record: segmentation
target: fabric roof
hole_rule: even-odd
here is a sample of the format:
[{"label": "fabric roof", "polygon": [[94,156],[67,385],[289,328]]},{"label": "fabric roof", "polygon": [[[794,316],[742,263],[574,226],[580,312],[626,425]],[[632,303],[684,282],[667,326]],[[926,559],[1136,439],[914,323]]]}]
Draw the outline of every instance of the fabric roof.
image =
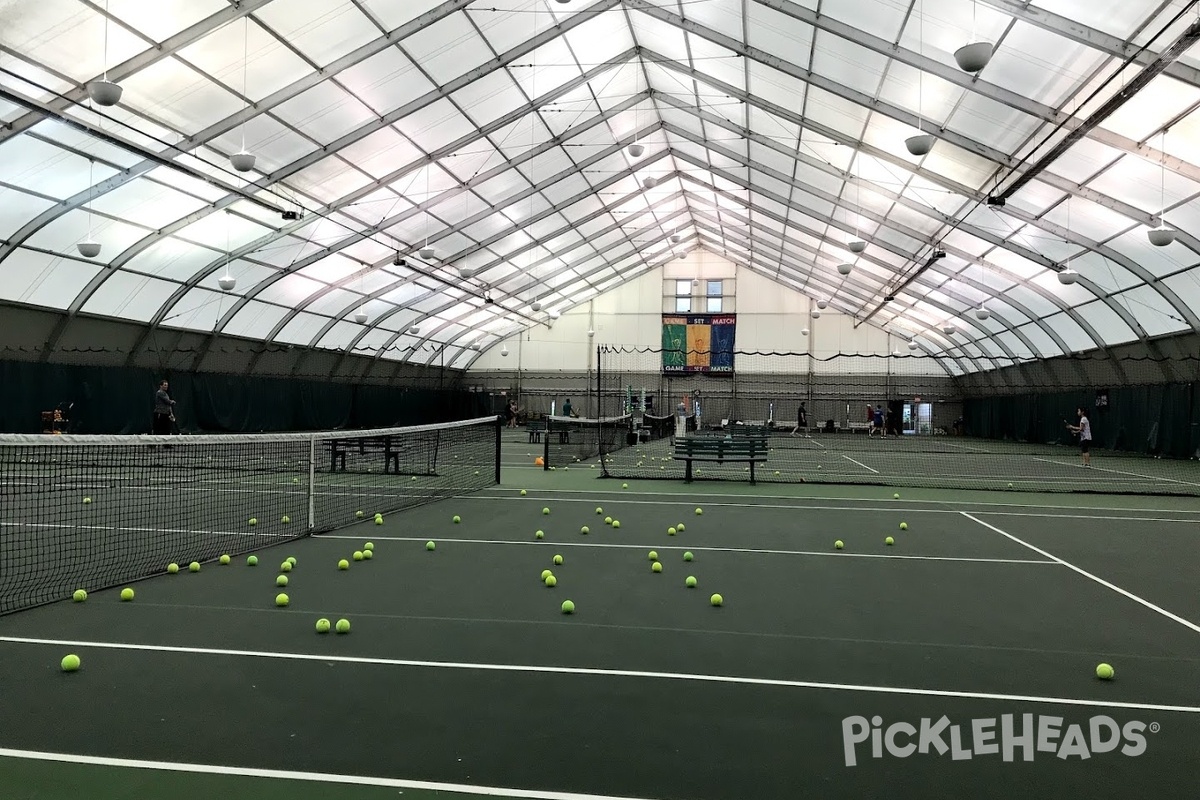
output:
[{"label": "fabric roof", "polygon": [[[1124,343],[1200,328],[1200,114],[1200,25],[1196,0],[446,0],[158,0],[151,15],[140,0],[44,0],[0,5],[0,300],[163,325],[463,368],[497,342],[687,251],[704,247],[857,318],[910,338],[956,373]],[[994,44],[992,60],[976,74],[958,68],[954,52],[972,40]],[[85,87],[104,77],[123,88],[119,105],[97,106]],[[928,155],[910,155],[904,140],[921,131],[936,136]],[[1176,236],[1165,248],[1147,241],[1162,219]],[[235,171],[229,157],[244,150],[256,157],[252,171]],[[87,259],[76,246],[87,239],[101,244],[100,255]]]}]

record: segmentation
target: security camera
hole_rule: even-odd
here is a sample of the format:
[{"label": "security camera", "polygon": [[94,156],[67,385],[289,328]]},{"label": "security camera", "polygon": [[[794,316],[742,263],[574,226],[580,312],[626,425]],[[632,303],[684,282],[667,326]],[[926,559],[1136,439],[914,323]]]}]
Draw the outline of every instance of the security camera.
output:
[{"label": "security camera", "polygon": [[407,265],[406,259],[398,255],[393,259],[393,266],[402,267],[408,266]]},{"label": "security camera", "polygon": [[933,251],[933,258],[937,259],[941,259],[946,257],[946,251],[942,249],[938,248]]}]

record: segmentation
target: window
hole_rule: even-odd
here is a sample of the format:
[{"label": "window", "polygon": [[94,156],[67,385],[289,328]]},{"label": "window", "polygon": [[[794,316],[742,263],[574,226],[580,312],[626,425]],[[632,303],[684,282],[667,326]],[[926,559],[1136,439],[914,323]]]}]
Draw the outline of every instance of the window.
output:
[{"label": "window", "polygon": [[723,309],[722,280],[708,280],[706,283],[706,309],[707,313],[721,313]]},{"label": "window", "polygon": [[691,281],[687,280],[675,280],[675,313],[690,313],[692,309],[691,304],[692,299],[691,294]]}]

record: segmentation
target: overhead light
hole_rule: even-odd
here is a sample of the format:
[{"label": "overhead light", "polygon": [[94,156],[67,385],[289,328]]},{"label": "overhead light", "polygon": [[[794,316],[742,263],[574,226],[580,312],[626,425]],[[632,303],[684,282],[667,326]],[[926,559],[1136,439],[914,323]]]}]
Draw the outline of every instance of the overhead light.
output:
[{"label": "overhead light", "polygon": [[89,239],[82,242],[77,243],[76,247],[81,256],[88,258],[95,258],[101,251],[101,244]]},{"label": "overhead light", "polygon": [[355,313],[354,317],[355,321],[360,324],[365,324],[368,319],[368,314],[361,308]]},{"label": "overhead light", "polygon": [[500,355],[503,357],[507,357],[509,354],[509,352],[506,345],[505,344],[502,348]]},{"label": "overhead light", "polygon": [[857,254],[863,252],[867,246],[865,241],[856,239],[849,242],[848,245],[848,249],[853,253]]},{"label": "overhead light", "polygon": [[595,331],[591,329],[590,328],[587,332],[587,336],[590,338],[594,337],[595,333]]},{"label": "overhead light", "polygon": [[975,312],[976,317],[980,320],[987,320],[990,316],[990,311],[986,307],[986,305],[982,304]]},{"label": "overhead light", "polygon": [[227,273],[218,279],[219,287],[224,291],[230,291],[234,289],[236,285],[236,278],[235,278]]},{"label": "overhead light", "polygon": [[946,336],[952,336],[956,331],[956,327],[951,324],[947,324],[943,326],[942,331]]},{"label": "overhead light", "polygon": [[692,282],[693,287],[697,287],[700,285],[700,281],[698,278],[694,278]]},{"label": "overhead light", "polygon": [[474,351],[478,351],[481,350],[481,345],[478,343],[473,343],[470,345],[470,349]]},{"label": "overhead light", "polygon": [[1157,247],[1163,247],[1175,242],[1176,231],[1163,227],[1147,230],[1147,235],[1151,244]]},{"label": "overhead light", "polygon": [[475,272],[475,269],[470,267],[460,267],[458,271],[461,277],[465,279],[468,279],[474,276]]},{"label": "overhead light", "polygon": [[420,333],[420,326],[414,325],[409,328],[408,332],[411,334],[416,335]]},{"label": "overhead light", "polygon": [[819,309],[824,309],[828,307],[829,301],[825,299],[820,299],[822,300],[818,300],[816,304]]},{"label": "overhead light", "polygon": [[435,249],[431,247],[427,246],[419,249],[419,254],[422,259],[429,260],[435,258]]},{"label": "overhead light", "polygon": [[256,158],[253,154],[243,151],[230,155],[230,162],[234,169],[239,172],[247,172],[253,169],[255,164]]},{"label": "overhead light", "polygon": [[903,354],[901,352],[898,348],[893,351],[892,355],[895,357],[899,357]]},{"label": "overhead light", "polygon": [[541,310],[542,304],[538,301],[534,301],[531,305],[531,311],[537,312]]},{"label": "overhead light", "polygon": [[646,177],[642,182],[645,189],[653,189],[657,184],[657,180],[653,177]]},{"label": "overhead light", "polygon": [[1075,284],[1079,278],[1079,274],[1074,270],[1068,267],[1057,273],[1059,274],[1057,276],[1060,283],[1066,285]]},{"label": "overhead light", "polygon": [[550,310],[547,315],[552,319],[557,319],[561,316],[561,312],[557,310]]},{"label": "overhead light", "polygon": [[918,349],[918,343],[913,339],[908,342],[908,346],[909,350],[914,350]]},{"label": "overhead light", "polygon": [[114,106],[120,101],[123,91],[122,86],[106,80],[91,81],[87,86],[88,97],[96,104],[102,106]]},{"label": "overhead light", "polygon": [[808,328],[802,328],[800,332],[802,336],[808,336],[810,332]]},{"label": "overhead light", "polygon": [[853,265],[847,263],[843,263],[838,265],[837,270],[840,274],[844,276],[849,275],[852,271]]},{"label": "overhead light", "polygon": [[810,314],[813,319],[818,319],[821,315],[821,311],[815,308],[810,311]]},{"label": "overhead light", "polygon": [[639,143],[634,143],[627,146],[627,151],[630,156],[634,158],[640,158],[643,154],[645,150],[644,146]]},{"label": "overhead light", "polygon": [[678,244],[682,240],[682,236],[677,233],[670,236],[670,241],[674,244]]},{"label": "overhead light", "polygon": [[980,71],[988,64],[993,53],[993,44],[986,42],[975,42],[966,45],[955,51],[954,58],[959,68],[968,73],[976,73]]},{"label": "overhead light", "polygon": [[905,142],[906,149],[914,156],[924,156],[930,152],[935,142],[935,137],[930,134],[920,134],[907,138]]}]

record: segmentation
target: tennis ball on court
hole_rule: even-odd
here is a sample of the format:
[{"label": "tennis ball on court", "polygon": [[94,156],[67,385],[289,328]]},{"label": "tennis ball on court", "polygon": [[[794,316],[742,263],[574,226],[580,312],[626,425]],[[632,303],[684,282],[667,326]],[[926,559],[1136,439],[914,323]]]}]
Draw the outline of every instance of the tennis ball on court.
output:
[{"label": "tennis ball on court", "polygon": [[562,603],[561,609],[563,614],[570,614],[574,613],[575,609],[575,605],[571,600],[567,600]]},{"label": "tennis ball on court", "polygon": [[676,528],[674,527],[669,527],[667,531],[668,535],[672,536],[676,535]]},{"label": "tennis ball on court", "polygon": [[540,574],[540,578],[543,582],[552,575],[552,571],[548,569],[544,569]]},{"label": "tennis ball on court", "polygon": [[613,528],[618,529],[620,528],[620,524],[619,520],[613,520],[612,526]]},{"label": "tennis ball on court", "polygon": [[460,524],[461,522],[461,517],[457,515],[455,515],[452,520],[454,524]]},{"label": "tennis ball on court", "polygon": [[247,566],[255,566],[258,564],[258,560],[257,556],[252,555],[247,558]]},{"label": "tennis ball on court", "polygon": [[907,530],[908,528],[907,523],[905,522],[901,522],[899,526],[901,531],[902,530]]},{"label": "tennis ball on court", "polygon": [[659,557],[657,551],[652,550],[648,554],[648,560],[652,561],[656,561]]},{"label": "tennis ball on court", "polygon": [[428,541],[425,546],[427,551],[434,551],[437,545],[432,541]]},{"label": "tennis ball on court", "polygon": [[1014,488],[1013,487],[1013,485],[1011,482],[1007,484],[1007,488],[1010,489]]},{"label": "tennis ball on court", "polygon": [[685,527],[683,523],[677,523],[675,527],[677,531],[681,533],[685,531]]},{"label": "tennis ball on court", "polygon": [[373,551],[367,550],[363,552],[363,556],[364,560],[371,560],[373,557]]},{"label": "tennis ball on court", "polygon": [[316,632],[321,634],[328,633],[331,627],[331,623],[328,619],[322,618],[317,621],[315,628]]},{"label": "tennis ball on court", "polygon": [[201,566],[199,562],[194,561],[189,564],[189,571],[193,573],[197,573],[201,570]]},{"label": "tennis ball on court", "polygon": [[713,594],[710,598],[710,602],[712,606],[717,607],[721,606],[723,603],[723,599],[722,595],[718,594]]},{"label": "tennis ball on court", "polygon": [[87,597],[87,592],[81,589],[77,590],[73,593],[73,598],[74,602],[82,602],[86,601]]},{"label": "tennis ball on court", "polygon": [[62,659],[61,664],[62,671],[67,672],[72,672],[76,671],[80,668],[81,664],[80,658],[77,655],[69,654]]},{"label": "tennis ball on court", "polygon": [[175,563],[170,563],[167,568],[167,572],[170,574],[177,574],[179,570],[179,565]]},{"label": "tennis ball on court", "polygon": [[698,508],[695,509],[695,514],[698,515],[702,515],[703,513],[702,509],[698,507]]},{"label": "tennis ball on court", "polygon": [[288,577],[285,575],[279,575],[276,579],[276,587],[285,587],[288,585],[289,581]]},{"label": "tennis ball on court", "polygon": [[85,497],[83,500],[83,504],[87,505],[92,503],[92,501],[90,497]]},{"label": "tennis ball on court", "polygon": [[296,567],[298,563],[298,559],[294,556],[290,556],[285,560],[293,566],[291,567]]},{"label": "tennis ball on court", "polygon": [[363,551],[354,551],[352,556],[354,561],[363,561]]},{"label": "tennis ball on court", "polygon": [[685,586],[688,588],[695,588],[697,585],[697,579],[693,576],[688,576],[685,580]]},{"label": "tennis ball on court", "polygon": [[133,589],[128,587],[121,590],[120,597],[122,601],[130,601],[134,599],[135,594]]},{"label": "tennis ball on court", "polygon": [[1111,680],[1114,676],[1115,672],[1113,667],[1106,663],[1100,663],[1096,669],[1096,674],[1098,678],[1105,680]]},{"label": "tennis ball on court", "polygon": [[351,626],[349,620],[343,618],[338,620],[335,626],[335,629],[338,634],[346,634],[350,632]]},{"label": "tennis ball on court", "polygon": [[549,588],[553,588],[557,585],[557,580],[555,576],[551,574],[547,576],[544,580],[545,586]]},{"label": "tennis ball on court", "polygon": [[660,573],[664,570],[661,562],[655,561],[652,565],[652,571],[656,573]]},{"label": "tennis ball on court", "polygon": [[339,560],[337,566],[339,570],[347,570],[349,567],[349,562],[344,559]]},{"label": "tennis ball on court", "polygon": [[553,558],[553,563],[556,565],[562,565],[564,562],[564,557],[560,554],[556,554]]},{"label": "tennis ball on court", "polygon": [[596,514],[599,515],[603,513],[603,511],[602,507],[597,507],[595,511]]},{"label": "tennis ball on court", "polygon": [[363,511],[362,510],[358,510],[355,514],[356,518],[362,519],[365,515]]},{"label": "tennis ball on court", "polygon": [[275,603],[277,607],[284,607],[288,605],[290,601],[288,595],[283,593],[279,593],[275,599]]},{"label": "tennis ball on court", "polygon": [[544,533],[542,530],[538,530],[535,534],[535,538],[540,540],[544,538]]},{"label": "tennis ball on court", "polygon": [[256,526],[257,524],[257,519],[255,518],[250,518],[248,522],[249,526]]},{"label": "tennis ball on court", "polygon": [[582,526],[581,529],[581,534],[586,535],[590,533],[590,530],[588,526]]},{"label": "tennis ball on court", "polygon": [[373,551],[374,547],[374,543],[369,541],[364,544],[363,548],[364,552],[369,551]]},{"label": "tennis ball on court", "polygon": [[894,493],[893,498],[896,499],[900,499],[900,494],[898,493]]},{"label": "tennis ball on court", "polygon": [[684,562],[691,562],[695,556],[689,551],[684,553],[683,558]]},{"label": "tennis ball on court", "polygon": [[628,489],[628,485],[627,483],[623,483],[621,488],[624,489]]},{"label": "tennis ball on court", "polygon": [[550,510],[548,507],[544,507],[542,510],[543,515],[548,515],[550,514]]},{"label": "tennis ball on court", "polygon": [[283,524],[290,524],[291,521],[289,516],[285,515],[281,518],[282,525]]},{"label": "tennis ball on court", "polygon": [[381,516],[377,516],[374,520],[374,524],[378,526],[382,526],[384,524],[384,520]]},{"label": "tennis ball on court", "polygon": [[227,554],[222,554],[219,559],[219,563],[223,565],[228,565],[231,561],[231,557]]},{"label": "tennis ball on court", "polygon": [[527,490],[523,489],[521,489],[519,494],[521,495],[519,496],[526,496],[527,494]]},{"label": "tennis ball on court", "polygon": [[841,540],[837,540],[834,545],[836,550],[840,550],[844,548],[844,542]]},{"label": "tennis ball on court", "polygon": [[286,561],[281,562],[280,571],[285,573],[291,571],[293,567],[292,563],[288,560],[284,560]]},{"label": "tennis ball on court", "polygon": [[611,526],[613,519],[611,516],[606,516],[604,520],[605,524]]}]

